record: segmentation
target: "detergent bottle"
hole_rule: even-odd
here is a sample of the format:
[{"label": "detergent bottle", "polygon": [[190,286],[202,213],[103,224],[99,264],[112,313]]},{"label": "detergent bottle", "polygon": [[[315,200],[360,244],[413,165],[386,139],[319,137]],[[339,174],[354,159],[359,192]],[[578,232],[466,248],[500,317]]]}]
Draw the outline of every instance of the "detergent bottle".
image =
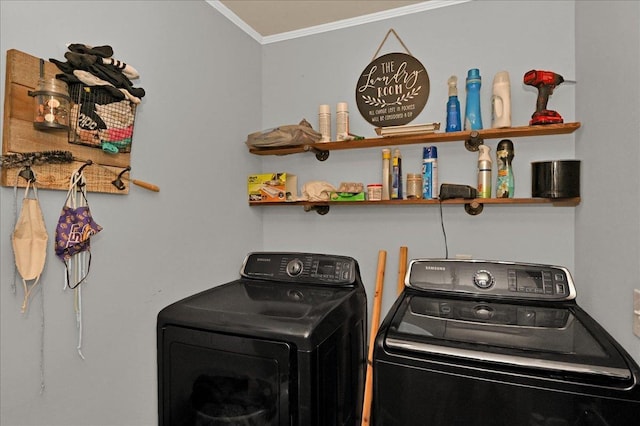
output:
[{"label": "detergent bottle", "polygon": [[511,104],[510,81],[508,71],[501,71],[496,74],[493,81],[492,108],[492,128],[502,128],[511,127]]},{"label": "detergent bottle", "polygon": [[464,130],[478,130],[483,129],[480,104],[480,99],[481,77],[478,69],[469,69],[466,81],[467,96],[466,101]]}]

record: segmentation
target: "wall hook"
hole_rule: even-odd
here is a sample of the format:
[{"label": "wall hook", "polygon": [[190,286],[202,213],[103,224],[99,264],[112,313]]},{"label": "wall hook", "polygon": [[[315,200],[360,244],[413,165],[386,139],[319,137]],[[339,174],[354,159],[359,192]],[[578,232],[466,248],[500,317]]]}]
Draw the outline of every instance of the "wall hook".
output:
[{"label": "wall hook", "polygon": [[81,174],[82,173],[84,168],[93,164],[93,162],[92,160],[88,160],[78,169],[77,174]]},{"label": "wall hook", "polygon": [[126,187],[122,180],[123,174],[131,170],[131,166],[128,166],[120,172],[115,180],[112,181],[112,184],[119,190],[124,190]]},{"label": "wall hook", "polygon": [[29,183],[33,183],[37,180],[35,174],[31,168],[29,164],[20,170],[19,175],[21,177],[28,181]]}]

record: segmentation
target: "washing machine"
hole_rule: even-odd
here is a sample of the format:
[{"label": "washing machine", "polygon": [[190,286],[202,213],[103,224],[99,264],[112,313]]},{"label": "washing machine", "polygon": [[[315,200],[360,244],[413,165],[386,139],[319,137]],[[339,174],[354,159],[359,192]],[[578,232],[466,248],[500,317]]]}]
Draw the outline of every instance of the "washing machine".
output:
[{"label": "washing machine", "polygon": [[158,312],[157,324],[158,408],[160,425],[225,425],[298,426],[358,425],[361,414],[365,375],[366,297],[356,259],[344,256],[308,253],[256,252],[248,254],[242,264],[239,278],[176,302]]},{"label": "washing machine", "polygon": [[373,424],[380,426],[627,426],[640,424],[640,369],[628,353],[590,316],[576,303],[576,287],[569,271],[563,267],[525,263],[477,260],[417,259],[410,262],[405,281],[405,288],[381,324],[375,342],[373,365],[374,384],[373,407]]}]

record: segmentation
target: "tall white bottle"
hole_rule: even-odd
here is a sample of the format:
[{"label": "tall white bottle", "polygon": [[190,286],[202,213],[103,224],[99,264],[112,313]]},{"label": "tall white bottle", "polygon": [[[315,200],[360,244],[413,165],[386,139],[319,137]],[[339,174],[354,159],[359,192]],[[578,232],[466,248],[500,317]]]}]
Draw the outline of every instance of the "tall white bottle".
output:
[{"label": "tall white bottle", "polygon": [[502,128],[511,127],[511,96],[509,75],[507,71],[501,71],[496,74],[493,81],[492,106],[492,128]]},{"label": "tall white bottle", "polygon": [[321,136],[320,142],[331,142],[331,111],[330,106],[326,104],[323,104],[319,106],[318,118],[319,124],[319,132]]},{"label": "tall white bottle", "polygon": [[390,200],[391,180],[391,168],[390,164],[391,160],[391,153],[390,149],[382,149],[382,157],[383,161],[382,166],[382,200]]},{"label": "tall white bottle", "polygon": [[336,107],[336,141],[345,141],[349,140],[349,121],[348,104],[345,102],[339,102]]}]

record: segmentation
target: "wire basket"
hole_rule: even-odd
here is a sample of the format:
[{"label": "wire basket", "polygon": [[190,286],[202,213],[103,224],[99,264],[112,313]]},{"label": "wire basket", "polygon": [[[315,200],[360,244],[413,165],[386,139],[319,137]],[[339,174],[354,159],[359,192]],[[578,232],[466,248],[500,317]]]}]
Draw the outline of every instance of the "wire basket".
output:
[{"label": "wire basket", "polygon": [[69,142],[75,144],[98,148],[110,153],[117,153],[130,152],[132,141],[136,110],[136,105],[127,99],[123,99],[116,95],[120,93],[117,89],[98,86],[88,86],[81,84],[72,84],[69,89],[72,104],[70,118]]}]

